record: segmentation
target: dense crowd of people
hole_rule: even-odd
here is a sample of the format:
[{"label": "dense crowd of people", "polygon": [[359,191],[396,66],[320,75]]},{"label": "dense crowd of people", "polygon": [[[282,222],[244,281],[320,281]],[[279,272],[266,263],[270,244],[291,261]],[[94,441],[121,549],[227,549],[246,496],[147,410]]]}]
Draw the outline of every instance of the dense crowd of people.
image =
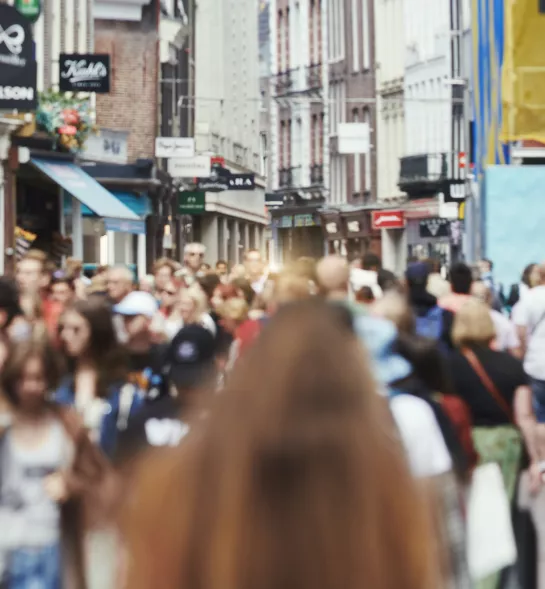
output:
[{"label": "dense crowd of people", "polygon": [[[295,260],[277,273],[270,272],[259,250],[246,251],[243,264],[231,267],[225,260],[209,266],[203,244],[189,243],[180,262],[162,257],[139,281],[126,266],[100,267],[89,277],[78,260],[67,259],[62,270],[51,265],[43,251],[31,250],[17,264],[15,278],[0,277],[0,588],[5,589],[178,589],[287,589],[356,589],[545,588],[544,530],[545,409],[545,266],[530,265],[506,298],[494,282],[492,262],[484,260],[475,269],[457,262],[445,274],[434,260],[410,260],[402,278],[381,267],[380,259],[370,253],[351,262],[337,255]],[[489,498],[490,509],[476,508],[478,496]]]}]

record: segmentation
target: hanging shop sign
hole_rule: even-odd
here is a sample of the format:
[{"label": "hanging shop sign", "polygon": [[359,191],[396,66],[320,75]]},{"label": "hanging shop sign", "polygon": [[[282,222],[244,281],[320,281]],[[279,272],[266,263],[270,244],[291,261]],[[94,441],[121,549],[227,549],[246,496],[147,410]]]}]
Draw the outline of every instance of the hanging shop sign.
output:
[{"label": "hanging shop sign", "polygon": [[0,2],[0,110],[5,109],[11,110],[15,109],[26,111],[35,109],[38,101],[37,90],[37,68],[34,56],[34,47],[30,22],[14,7]]},{"label": "hanging shop sign", "polygon": [[202,155],[196,155],[198,156],[183,158],[168,158],[168,172],[172,178],[208,178],[211,173],[211,160],[210,156]]},{"label": "hanging shop sign", "polygon": [[229,190],[252,191],[255,189],[255,175],[250,173],[242,174],[235,174],[231,173],[229,176]]},{"label": "hanging shop sign", "polygon": [[41,0],[15,0],[15,8],[28,20],[32,23],[36,22],[40,15],[41,14],[42,6]]},{"label": "hanging shop sign", "polygon": [[374,230],[385,229],[396,229],[405,227],[405,218],[403,210],[389,210],[387,211],[372,211],[372,226]]},{"label": "hanging shop sign", "polygon": [[188,137],[157,137],[155,141],[155,156],[159,158],[186,157],[193,157],[195,154],[195,142],[194,138]]},{"label": "hanging shop sign", "polygon": [[196,185],[197,190],[207,192],[221,192],[229,189],[230,171],[218,164],[214,164],[211,169],[210,176],[207,178],[198,179]]},{"label": "hanging shop sign", "polygon": [[466,195],[466,184],[464,180],[458,180],[456,181],[450,181],[446,182],[442,188],[441,192],[439,196],[444,198],[444,203],[459,203],[465,201]]},{"label": "hanging shop sign", "polygon": [[106,54],[60,54],[59,61],[60,74],[59,75],[59,89],[63,92],[85,92],[106,93],[110,93],[110,56]]},{"label": "hanging shop sign", "polygon": [[450,222],[448,219],[436,218],[421,220],[419,226],[419,234],[421,238],[429,238],[450,237]]},{"label": "hanging shop sign", "polygon": [[284,205],[284,197],[275,193],[265,193],[265,203],[267,208],[276,208]]},{"label": "hanging shop sign", "polygon": [[178,193],[178,213],[189,215],[201,214],[205,212],[206,198],[204,192],[198,191],[186,191]]}]

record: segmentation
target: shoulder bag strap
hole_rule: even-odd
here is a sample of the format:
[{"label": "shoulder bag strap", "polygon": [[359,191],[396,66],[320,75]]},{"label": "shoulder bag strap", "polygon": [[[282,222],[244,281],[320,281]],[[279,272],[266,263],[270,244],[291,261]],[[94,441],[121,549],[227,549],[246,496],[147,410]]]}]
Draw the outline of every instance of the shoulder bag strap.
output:
[{"label": "shoulder bag strap", "polygon": [[509,404],[501,394],[487,373],[482,364],[477,357],[473,350],[467,348],[461,351],[462,353],[473,369],[487,390],[508,417],[511,423],[515,423],[513,412]]}]

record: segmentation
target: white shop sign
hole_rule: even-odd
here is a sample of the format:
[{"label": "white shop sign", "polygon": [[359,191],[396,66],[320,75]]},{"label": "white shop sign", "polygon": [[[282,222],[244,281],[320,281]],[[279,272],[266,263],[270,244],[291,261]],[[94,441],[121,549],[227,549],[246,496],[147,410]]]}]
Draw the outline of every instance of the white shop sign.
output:
[{"label": "white shop sign", "polygon": [[168,173],[174,178],[209,178],[211,174],[211,157],[209,156],[198,155],[193,157],[183,158],[174,158],[168,159]]}]

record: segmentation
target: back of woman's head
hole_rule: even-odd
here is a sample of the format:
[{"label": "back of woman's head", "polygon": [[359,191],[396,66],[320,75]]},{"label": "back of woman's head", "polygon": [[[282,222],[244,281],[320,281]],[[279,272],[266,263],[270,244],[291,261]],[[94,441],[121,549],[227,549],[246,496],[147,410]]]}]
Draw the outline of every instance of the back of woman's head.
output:
[{"label": "back of woman's head", "polygon": [[452,341],[459,348],[475,346],[489,346],[496,336],[496,331],[490,314],[490,310],[488,306],[482,302],[476,299],[471,299],[464,303],[455,316],[452,331]]},{"label": "back of woman's head", "polygon": [[405,297],[399,293],[391,291],[384,294],[384,296],[373,304],[372,311],[374,315],[387,319],[395,324],[400,333],[404,333],[409,335],[415,333],[416,327],[414,314]]},{"label": "back of woman's head", "polygon": [[272,319],[256,343],[241,360],[206,421],[197,421],[180,448],[142,465],[134,511],[130,513],[127,540],[131,557],[128,584],[132,589],[256,589],[400,589],[425,589],[438,586],[430,581],[428,550],[431,545],[427,513],[410,475],[385,404],[378,394],[364,353],[336,309],[318,301],[285,307]]}]

